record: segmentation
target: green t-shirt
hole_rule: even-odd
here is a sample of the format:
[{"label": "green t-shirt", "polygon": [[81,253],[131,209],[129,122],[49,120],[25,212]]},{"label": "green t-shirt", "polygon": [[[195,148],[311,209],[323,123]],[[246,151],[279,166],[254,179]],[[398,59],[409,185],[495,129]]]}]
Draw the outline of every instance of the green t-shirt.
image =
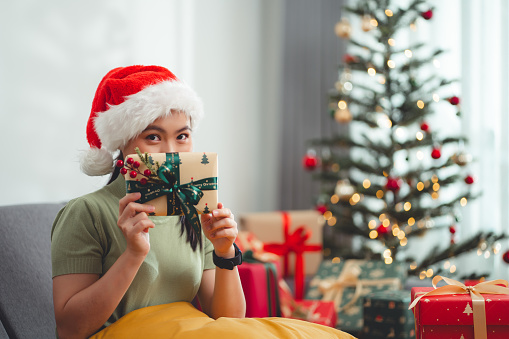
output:
[{"label": "green t-shirt", "polygon": [[[52,268],[52,276],[77,273],[92,273],[102,275],[110,268],[126,248],[126,241],[122,232],[117,225],[119,200],[126,194],[124,177],[119,176],[114,182],[94,192],[71,201],[59,212],[54,222],[51,236]],[[180,218],[176,216],[167,217],[151,217],[156,227],[150,230],[149,235],[151,248],[132,283],[116,309],[105,325],[109,325],[131,311],[144,307],[180,301],[192,301],[196,295],[201,281],[203,270],[215,268],[212,259],[213,246],[209,240],[202,236],[205,242],[203,248],[193,251],[189,243],[185,241],[185,233],[181,236]]]}]

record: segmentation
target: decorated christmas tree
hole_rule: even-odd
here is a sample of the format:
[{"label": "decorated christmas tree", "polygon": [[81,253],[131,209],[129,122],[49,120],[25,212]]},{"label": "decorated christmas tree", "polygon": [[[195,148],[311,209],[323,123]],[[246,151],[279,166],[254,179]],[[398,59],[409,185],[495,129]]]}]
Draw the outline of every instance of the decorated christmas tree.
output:
[{"label": "decorated christmas tree", "polygon": [[[308,151],[303,160],[303,166],[313,172],[313,176],[320,184],[320,195],[315,198],[316,206],[324,215],[332,235],[323,238],[326,257],[357,258],[382,258],[388,265],[395,260],[407,260],[409,275],[429,276],[442,272],[443,266],[432,266],[450,258],[482,247],[495,250],[502,235],[484,232],[458,242],[456,235],[463,209],[469,201],[480,194],[470,169],[472,157],[468,152],[467,138],[461,134],[461,114],[457,80],[444,78],[437,67],[444,51],[440,49],[432,50],[426,42],[418,42],[416,30],[431,23],[434,9],[424,0],[407,1],[405,8],[399,7],[402,2],[360,0],[353,2],[353,7],[346,7],[342,17],[335,27],[336,35],[347,42],[347,51],[339,68],[338,80],[329,94],[329,112],[332,124],[336,126],[333,137],[309,140]],[[450,240],[445,248],[430,248],[429,254],[417,261],[412,254],[423,250],[411,247],[414,236],[427,236],[439,229],[449,231]],[[345,235],[361,246],[345,246],[336,239],[345,239]],[[477,276],[489,273],[474,271],[460,273]],[[451,269],[443,274],[455,275]]]}]

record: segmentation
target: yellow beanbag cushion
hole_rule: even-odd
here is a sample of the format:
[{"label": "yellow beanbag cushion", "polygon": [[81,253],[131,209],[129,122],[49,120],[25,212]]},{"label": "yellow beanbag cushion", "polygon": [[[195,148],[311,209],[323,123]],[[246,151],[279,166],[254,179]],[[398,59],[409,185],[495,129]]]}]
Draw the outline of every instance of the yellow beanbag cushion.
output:
[{"label": "yellow beanbag cushion", "polygon": [[192,304],[185,302],[177,302],[138,309],[129,313],[108,327],[90,337],[94,339],[109,338],[163,338],[186,339],[227,339],[231,338],[240,339],[258,339],[262,338],[266,339],[297,338],[321,339],[334,338],[350,339],[355,337],[333,328],[300,320],[274,317],[268,318],[221,318],[214,320],[198,310]]}]

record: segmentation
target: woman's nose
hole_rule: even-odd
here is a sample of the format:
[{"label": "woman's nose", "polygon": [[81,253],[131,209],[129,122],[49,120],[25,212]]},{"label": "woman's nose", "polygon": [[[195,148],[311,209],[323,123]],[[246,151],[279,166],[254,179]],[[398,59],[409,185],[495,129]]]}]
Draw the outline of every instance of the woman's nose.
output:
[{"label": "woman's nose", "polygon": [[176,146],[173,142],[169,141],[161,144],[160,153],[170,153],[177,152],[177,150]]}]

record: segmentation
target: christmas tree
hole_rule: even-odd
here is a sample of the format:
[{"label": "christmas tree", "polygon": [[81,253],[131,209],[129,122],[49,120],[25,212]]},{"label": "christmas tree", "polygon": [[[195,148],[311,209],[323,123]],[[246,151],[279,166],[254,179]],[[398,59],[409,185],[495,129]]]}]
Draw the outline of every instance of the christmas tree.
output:
[{"label": "christmas tree", "polygon": [[[354,7],[346,7],[344,15],[335,27],[336,35],[348,42],[348,52],[339,68],[339,79],[329,94],[330,117],[337,125],[334,137],[310,140],[303,164],[306,169],[314,171],[314,176],[320,183],[320,194],[315,200],[317,208],[323,213],[333,235],[324,239],[325,257],[360,258],[383,258],[387,264],[401,259],[409,261],[409,275],[429,276],[441,273],[442,267],[430,272],[430,267],[451,257],[477,249],[481,246],[492,248],[504,236],[485,231],[459,243],[455,237],[463,207],[480,193],[474,191],[474,178],[469,169],[472,158],[467,151],[467,138],[451,127],[451,121],[461,119],[460,102],[456,87],[457,80],[446,79],[438,73],[436,67],[444,51],[440,49],[432,50],[423,42],[416,41],[414,32],[422,25],[430,24],[434,8],[422,0],[408,1],[404,9],[391,1],[361,0],[354,2]],[[418,262],[412,256],[418,249],[409,250],[414,237],[445,228],[450,232],[450,245],[445,248],[433,248],[430,253]],[[349,246],[340,246],[335,240],[338,234],[347,234],[362,241],[359,249]],[[490,272],[467,272],[476,277]]]}]

